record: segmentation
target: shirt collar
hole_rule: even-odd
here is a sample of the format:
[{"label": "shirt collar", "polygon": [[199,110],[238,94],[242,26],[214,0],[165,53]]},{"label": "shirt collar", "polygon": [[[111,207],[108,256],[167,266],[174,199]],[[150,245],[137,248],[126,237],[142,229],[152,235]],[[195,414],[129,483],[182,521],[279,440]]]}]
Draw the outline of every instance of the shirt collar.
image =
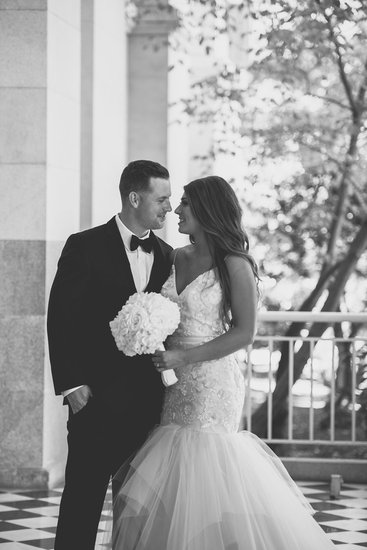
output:
[{"label": "shirt collar", "polygon": [[[130,250],[130,246],[131,236],[135,234],[122,222],[118,214],[116,214],[115,219],[122,239],[125,247],[128,250]],[[150,235],[150,230],[148,230],[146,234],[143,236],[138,238],[144,239],[148,238]]]}]

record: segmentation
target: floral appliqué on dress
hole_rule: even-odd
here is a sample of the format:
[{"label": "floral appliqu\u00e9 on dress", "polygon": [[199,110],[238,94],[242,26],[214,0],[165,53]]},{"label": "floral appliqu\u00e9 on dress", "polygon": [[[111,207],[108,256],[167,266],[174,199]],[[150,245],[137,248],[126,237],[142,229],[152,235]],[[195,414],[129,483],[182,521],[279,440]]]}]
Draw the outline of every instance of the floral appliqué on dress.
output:
[{"label": "floral appliqu\u00e9 on dress", "polygon": [[[244,400],[244,380],[237,361],[233,354],[220,359],[188,365],[184,368],[175,370],[178,382],[166,390],[162,419],[162,425],[175,424],[217,431],[238,432]],[[196,346],[213,339],[224,333],[221,313],[222,291],[214,269],[204,272],[193,281],[178,295],[176,286],[175,266],[161,291],[163,295],[178,303],[181,315],[181,321],[177,330],[168,340],[168,349],[184,349],[188,347]]]}]

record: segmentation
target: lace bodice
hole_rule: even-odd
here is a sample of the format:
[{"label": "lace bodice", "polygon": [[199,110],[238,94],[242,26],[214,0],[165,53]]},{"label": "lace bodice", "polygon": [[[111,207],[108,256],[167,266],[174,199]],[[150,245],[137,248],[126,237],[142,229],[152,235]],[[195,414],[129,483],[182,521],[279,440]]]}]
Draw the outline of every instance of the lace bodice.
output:
[{"label": "lace bodice", "polygon": [[[244,400],[244,379],[234,355],[230,355],[221,359],[188,365],[175,371],[179,381],[166,389],[165,400],[162,417],[162,424],[189,425],[199,429],[233,432],[238,430]],[[169,339],[167,343],[169,349],[185,348],[199,345],[223,334],[224,330],[221,312],[222,291],[214,268],[206,271],[185,287],[181,293],[177,294],[175,266],[161,291],[163,295],[178,303],[181,314],[181,321],[177,330]]]},{"label": "lace bodice", "polygon": [[177,295],[175,266],[173,266],[169,277],[163,287],[161,293],[179,304],[181,316],[181,322],[174,336],[176,338],[183,336],[196,336],[206,339],[211,339],[223,333],[223,324],[220,316],[221,298],[221,290],[213,269],[207,271],[203,273],[185,287],[179,295]]}]

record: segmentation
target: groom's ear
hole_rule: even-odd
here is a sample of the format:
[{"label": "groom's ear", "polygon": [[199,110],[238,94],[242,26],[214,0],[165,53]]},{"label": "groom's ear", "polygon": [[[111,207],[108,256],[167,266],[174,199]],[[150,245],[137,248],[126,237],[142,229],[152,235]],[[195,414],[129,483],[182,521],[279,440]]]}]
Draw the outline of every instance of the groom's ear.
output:
[{"label": "groom's ear", "polygon": [[133,191],[129,193],[129,201],[133,208],[137,208],[139,206],[140,202],[140,197],[138,193],[134,191]]}]

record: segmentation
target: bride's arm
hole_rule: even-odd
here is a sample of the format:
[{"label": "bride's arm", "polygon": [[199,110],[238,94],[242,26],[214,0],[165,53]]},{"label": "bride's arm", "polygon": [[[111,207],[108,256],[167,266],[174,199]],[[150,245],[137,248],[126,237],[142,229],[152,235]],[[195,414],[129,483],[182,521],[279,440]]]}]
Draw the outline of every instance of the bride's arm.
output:
[{"label": "bride's arm", "polygon": [[173,350],[160,353],[158,361],[161,366],[158,370],[183,367],[188,364],[218,359],[241,349],[252,343],[256,330],[257,294],[255,279],[251,266],[246,259],[236,256],[228,256],[226,260],[230,281],[231,293],[231,308],[233,323],[231,327],[227,332],[208,342],[196,347],[185,350]]}]

